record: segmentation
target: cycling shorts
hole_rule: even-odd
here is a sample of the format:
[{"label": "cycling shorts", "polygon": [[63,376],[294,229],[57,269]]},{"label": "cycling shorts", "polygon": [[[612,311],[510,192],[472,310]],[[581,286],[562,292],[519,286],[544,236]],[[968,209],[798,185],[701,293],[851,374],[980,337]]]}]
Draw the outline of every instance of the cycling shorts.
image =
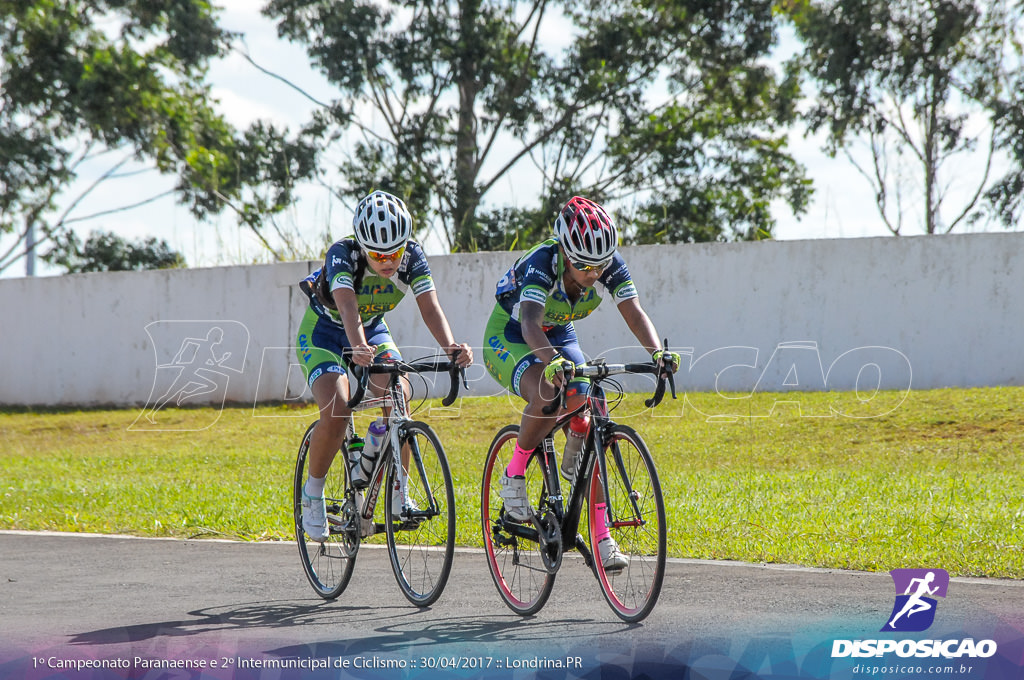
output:
[{"label": "cycling shorts", "polygon": [[[490,374],[501,386],[517,395],[521,396],[519,383],[524,372],[533,364],[543,364],[542,360],[535,356],[523,337],[521,327],[500,305],[496,305],[486,326],[482,353],[485,366]],[[586,360],[580,347],[573,325],[569,324],[549,327],[544,332],[552,347],[578,367],[584,365]],[[569,384],[567,392],[571,395],[586,390],[590,381],[586,378],[574,378]]]},{"label": "cycling shorts", "polygon": [[[351,344],[344,330],[336,325],[323,320],[311,307],[307,307],[305,314],[300,324],[297,336],[296,353],[307,384],[311,387],[316,380],[325,374],[330,373],[345,375],[349,369],[343,357],[344,350],[350,349]],[[381,317],[363,329],[367,344],[376,345],[375,363],[401,360],[401,356],[386,324]]]}]

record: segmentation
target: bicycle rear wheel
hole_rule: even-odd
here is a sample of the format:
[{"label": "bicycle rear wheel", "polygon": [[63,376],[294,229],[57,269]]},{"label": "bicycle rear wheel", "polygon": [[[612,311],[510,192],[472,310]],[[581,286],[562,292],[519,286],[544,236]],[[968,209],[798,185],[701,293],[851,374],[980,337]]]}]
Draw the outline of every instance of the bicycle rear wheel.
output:
[{"label": "bicycle rear wheel", "polygon": [[628,622],[636,622],[645,618],[657,603],[664,577],[666,556],[666,517],[661,489],[651,455],[638,433],[628,426],[615,425],[611,431],[605,454],[609,491],[608,514],[612,523],[608,530],[628,562],[628,566],[617,572],[606,570],[602,564],[599,550],[595,540],[600,528],[596,524],[595,504],[604,502],[605,497],[597,464],[593,469],[589,493],[589,526],[595,571],[606,599],[618,617]]},{"label": "bicycle rear wheel", "polygon": [[403,593],[413,604],[424,607],[434,603],[441,595],[449,577],[453,561],[455,536],[455,500],[449,467],[442,445],[433,430],[423,422],[411,422],[406,425],[402,441],[410,456],[407,487],[410,507],[404,516],[395,516],[392,499],[397,473],[396,466],[401,464],[401,454],[395,455],[389,469],[387,491],[383,499],[386,505],[385,522],[389,554],[396,579]]},{"label": "bicycle rear wheel", "polygon": [[347,464],[343,459],[344,450],[336,459],[327,476],[324,493],[326,498],[328,522],[330,535],[324,543],[313,541],[305,533],[302,526],[302,491],[307,475],[309,445],[312,433],[318,423],[314,422],[306,431],[298,452],[293,481],[293,502],[295,534],[303,567],[310,583],[316,592],[325,599],[336,599],[345,589],[351,577],[359,542],[359,532],[350,530],[358,526],[352,495],[346,493]]},{"label": "bicycle rear wheel", "polygon": [[[535,528],[529,523],[514,523],[506,520],[500,492],[500,478],[512,456],[519,429],[518,425],[509,425],[498,432],[489,449],[484,467],[481,494],[481,516],[483,535],[489,570],[500,595],[508,607],[520,615],[532,615],[541,609],[551,594],[555,576],[545,568]],[[527,490],[536,507],[542,497],[544,484],[540,464],[532,459],[526,470]]]}]

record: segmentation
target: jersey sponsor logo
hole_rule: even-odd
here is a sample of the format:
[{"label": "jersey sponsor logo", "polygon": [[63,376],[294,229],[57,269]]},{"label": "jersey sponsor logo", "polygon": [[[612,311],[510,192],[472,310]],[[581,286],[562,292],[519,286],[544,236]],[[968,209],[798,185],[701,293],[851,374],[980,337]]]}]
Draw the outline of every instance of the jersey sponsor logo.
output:
[{"label": "jersey sponsor logo", "polygon": [[311,387],[315,381],[323,374],[323,368],[318,368],[312,372],[309,377],[308,383]]},{"label": "jersey sponsor logo", "polygon": [[620,300],[631,299],[629,298],[637,297],[636,289],[632,281],[628,281],[617,288],[615,292],[615,297]]},{"label": "jersey sponsor logo", "polygon": [[363,304],[359,305],[360,314],[364,316],[368,314],[373,315],[379,314],[391,311],[397,306],[396,303],[370,303],[368,304]]},{"label": "jersey sponsor logo", "polygon": [[521,301],[530,301],[542,304],[546,304],[547,296],[546,292],[538,288],[530,286],[523,289],[521,295]]},{"label": "jersey sponsor logo", "polygon": [[301,334],[299,337],[299,342],[301,353],[303,360],[308,362],[311,358],[312,354],[309,348],[309,344],[308,339],[306,334]]},{"label": "jersey sponsor logo", "polygon": [[341,257],[340,257],[336,255],[332,257],[332,265],[337,266],[337,265],[341,265],[343,261]]},{"label": "jersey sponsor logo", "polygon": [[513,391],[518,395],[520,391],[520,383],[522,376],[526,370],[532,363],[528,361],[522,361],[517,368],[513,376],[512,383]]},{"label": "jersey sponsor logo", "polygon": [[497,336],[491,336],[488,340],[489,345],[495,352],[502,362],[506,362],[511,355]]},{"label": "jersey sponsor logo", "polygon": [[531,264],[527,269],[524,276],[524,279],[529,279],[532,275],[538,278],[542,281],[550,285],[553,281],[552,276],[547,272]]},{"label": "jersey sponsor logo", "polygon": [[386,284],[377,283],[364,285],[360,291],[360,295],[368,295],[372,296],[393,294],[395,291],[395,286],[390,282]]}]

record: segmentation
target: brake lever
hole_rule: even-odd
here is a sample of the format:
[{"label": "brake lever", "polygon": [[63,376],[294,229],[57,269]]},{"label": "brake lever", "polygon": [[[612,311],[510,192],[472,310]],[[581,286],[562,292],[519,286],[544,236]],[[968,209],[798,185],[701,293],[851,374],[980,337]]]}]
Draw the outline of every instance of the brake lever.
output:
[{"label": "brake lever", "polygon": [[458,395],[459,389],[459,381],[456,374],[461,373],[463,383],[468,391],[468,384],[465,378],[465,369],[458,366],[456,362],[458,355],[461,350],[456,349],[452,354],[449,363],[448,374],[449,372],[450,387],[448,395],[442,399],[442,405],[446,407],[450,406],[454,402]]},{"label": "brake lever", "polygon": [[358,378],[356,382],[357,386],[356,391],[346,403],[347,406],[350,410],[360,403],[365,393],[369,377],[370,372],[368,367],[363,367],[353,363],[350,367],[350,372]]},{"label": "brake lever", "polygon": [[564,409],[567,402],[567,396],[566,391],[567,383],[566,376],[567,368],[562,368],[562,379],[558,388],[558,392],[547,405],[542,408],[543,415],[550,415],[556,412],[560,409]]}]

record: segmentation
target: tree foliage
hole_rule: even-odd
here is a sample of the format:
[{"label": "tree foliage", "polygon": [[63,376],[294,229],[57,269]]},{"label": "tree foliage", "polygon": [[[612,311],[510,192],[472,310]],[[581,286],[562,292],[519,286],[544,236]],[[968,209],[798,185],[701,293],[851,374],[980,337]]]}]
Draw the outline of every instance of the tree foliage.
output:
[{"label": "tree foliage", "polygon": [[[922,231],[940,234],[994,216],[1008,226],[1015,224],[1020,214],[1021,171],[1024,159],[1020,142],[1024,118],[1024,63],[1020,44],[1024,33],[1024,4],[1010,0],[828,0],[798,0],[787,7],[805,47],[801,60],[819,90],[807,115],[811,131],[827,131],[829,153],[847,152],[855,139],[867,140],[871,161],[857,167],[872,184],[882,218],[894,234],[903,233],[910,205],[922,205]],[[980,152],[986,167],[976,176],[966,176],[961,161],[975,151]],[[959,203],[950,205],[950,188],[958,182],[967,189]],[[1009,151],[1008,172],[996,178],[995,162]],[[910,176],[914,188],[907,189]]]},{"label": "tree foliage", "polygon": [[166,241],[150,237],[130,242],[108,231],[93,231],[83,244],[75,233],[69,231],[56,237],[54,246],[43,258],[50,263],[63,267],[66,273],[75,273],[113,271],[134,271],[186,267],[186,262],[182,254],[172,250]]},{"label": "tree foliage", "polygon": [[[70,225],[82,219],[79,203],[102,182],[116,181],[127,163],[140,160],[178,178],[177,193],[199,218],[232,206],[243,223],[259,233],[264,218],[290,203],[293,183],[315,172],[315,149],[301,139],[291,140],[271,126],[258,126],[240,135],[218,113],[205,80],[210,59],[223,53],[232,37],[217,26],[215,10],[204,0],[0,0],[0,82],[0,150],[0,233],[25,234],[31,226],[40,230],[43,242],[65,234]],[[87,162],[103,164],[96,181],[74,195],[67,193]],[[17,245],[0,255],[0,271],[24,254],[23,246]],[[144,205],[155,197],[133,197],[99,214]]]},{"label": "tree foliage", "polygon": [[549,230],[556,208],[574,194],[586,194],[615,208],[630,226],[627,236],[639,241],[738,238],[770,234],[774,221],[768,204],[783,198],[797,214],[805,209],[810,187],[801,167],[786,153],[783,125],[791,120],[796,87],[764,65],[776,38],[772,1],[740,0],[716,3],[681,0],[404,0],[386,3],[369,0],[270,0],[263,12],[278,21],[280,35],[305,46],[312,62],[339,90],[339,97],[317,114],[312,126],[347,149],[337,163],[339,196],[357,196],[377,186],[406,197],[420,225],[439,225],[452,249],[507,246],[518,237],[531,239]]}]

